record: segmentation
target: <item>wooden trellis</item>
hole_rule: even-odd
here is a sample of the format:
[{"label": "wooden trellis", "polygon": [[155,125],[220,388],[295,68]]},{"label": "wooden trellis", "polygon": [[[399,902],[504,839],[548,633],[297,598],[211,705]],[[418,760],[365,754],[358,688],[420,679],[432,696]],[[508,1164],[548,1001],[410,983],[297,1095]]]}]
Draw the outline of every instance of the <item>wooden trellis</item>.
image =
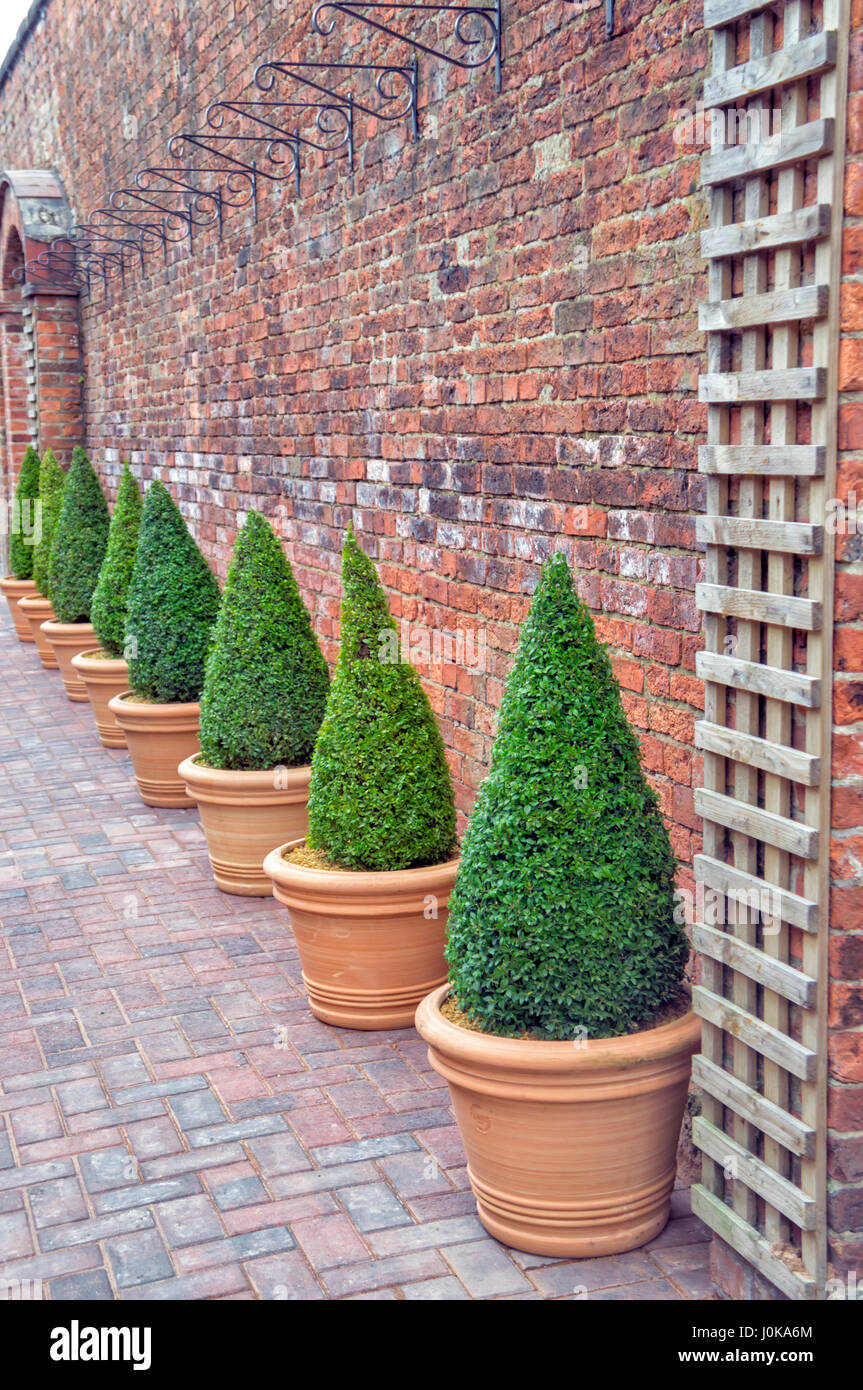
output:
[{"label": "wooden trellis", "polygon": [[848,27],[847,0],[705,0],[704,24],[712,33],[712,69],[703,94],[712,134],[701,177],[710,191],[710,228],[702,236],[702,252],[709,262],[709,300],[699,311],[708,346],[707,372],[700,380],[700,399],[708,403],[708,441],[698,460],[707,482],[706,514],[697,525],[706,553],[705,581],[696,592],[705,617],[706,647],[697,664],[705,683],[705,718],[696,725],[695,743],[704,753],[704,786],[696,792],[696,807],[704,819],[704,847],[695,864],[706,907],[693,932],[703,971],[693,1002],[703,1021],[702,1053],[693,1062],[704,1110],[693,1126],[703,1157],[702,1182],[693,1189],[693,1210],[790,1299],[823,1298],[826,1278],[826,1018],[830,797],[833,543],[826,503],[835,494],[837,369]]}]

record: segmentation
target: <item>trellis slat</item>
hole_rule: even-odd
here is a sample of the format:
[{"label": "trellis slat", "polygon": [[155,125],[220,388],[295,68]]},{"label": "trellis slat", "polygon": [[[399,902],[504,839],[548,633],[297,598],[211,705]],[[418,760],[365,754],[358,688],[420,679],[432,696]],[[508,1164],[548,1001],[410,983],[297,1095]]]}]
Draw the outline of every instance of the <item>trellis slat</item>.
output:
[{"label": "trellis slat", "polygon": [[693,1058],[693,1079],[700,1087],[799,1157],[811,1157],[815,1148],[815,1133],[810,1127],[717,1066],[701,1053]]},{"label": "trellis slat", "polygon": [[818,786],[820,781],[820,760],[814,755],[762,738],[702,720],[694,724],[694,741],[696,747],[736,761],[743,762],[768,772],[808,786]]},{"label": "trellis slat", "polygon": [[763,664],[710,652],[703,651],[696,654],[696,674],[702,679],[808,708],[819,708],[821,699],[821,683],[812,677]]},{"label": "trellis slat", "polygon": [[746,62],[724,72],[706,77],[704,85],[704,106],[708,109],[750,98],[787,82],[817,75],[835,64],[838,38],[836,31],[828,31],[811,35],[797,43],[761,58]]},{"label": "trellis slat", "polygon": [[825,368],[802,367],[783,370],[771,370],[704,374],[699,377],[699,401],[708,403],[731,404],[769,400],[815,400],[823,398],[826,391],[827,373]]},{"label": "trellis slat", "polygon": [[715,612],[748,620],[769,623],[812,631],[820,629],[822,618],[822,605],[811,600],[770,593],[759,590],[740,589],[723,585],[697,584],[696,589],[696,604],[702,611]]},{"label": "trellis slat", "polygon": [[827,312],[829,301],[829,287],[821,285],[809,285],[786,290],[775,290],[763,294],[747,296],[743,295],[720,301],[702,303],[699,307],[699,328],[705,332],[736,331],[748,327],[794,322],[821,317]]},{"label": "trellis slat", "polygon": [[761,142],[748,142],[731,146],[716,153],[708,153],[702,158],[701,171],[702,183],[707,186],[743,178],[781,168],[801,160],[820,157],[833,151],[834,123],[832,119],[819,118],[781,135],[779,139]]},{"label": "trellis slat", "polygon": [[699,447],[699,470],[705,474],[775,476],[822,476],[824,471],[826,451],[822,446],[800,445],[707,445]]},{"label": "trellis slat", "polygon": [[701,516],[696,519],[696,540],[704,544],[718,544],[740,548],[771,550],[801,555],[820,554],[823,547],[823,527],[809,524],[756,519],[745,517]]},{"label": "trellis slat", "polygon": [[732,797],[701,788],[695,791],[694,800],[696,813],[735,832],[745,834],[805,859],[813,859],[818,856],[819,832],[814,828],[736,800]]},{"label": "trellis slat", "polygon": [[791,211],[769,215],[702,231],[700,239],[700,249],[703,259],[715,259],[790,246],[828,237],[831,231],[832,215],[830,205],[818,204]]},{"label": "trellis slat", "polygon": [[711,889],[732,898],[735,903],[773,918],[778,918],[808,933],[815,933],[818,929],[818,907],[817,903],[705,854],[694,856],[693,871],[696,879]]},{"label": "trellis slat", "polygon": [[769,1058],[803,1081],[814,1080],[817,1060],[816,1054],[748,1012],[732,1001],[715,994],[700,985],[692,989],[692,1005],[695,1012],[701,1017],[716,1025],[763,1056]]},{"label": "trellis slat", "polygon": [[731,1166],[735,1181],[741,1181],[786,1215],[790,1220],[803,1229],[813,1229],[815,1218],[815,1202],[800,1192],[799,1188],[748,1152],[701,1115],[693,1118],[693,1141],[725,1168]]},{"label": "trellis slat", "polygon": [[693,944],[695,948],[735,970],[739,970],[752,980],[780,994],[791,1002],[806,1008],[814,1007],[818,982],[797,969],[736,938],[728,931],[724,931],[696,922],[693,931]]},{"label": "trellis slat", "polygon": [[727,1205],[698,1183],[692,1190],[692,1211],[706,1222],[733,1248],[790,1299],[796,1301],[814,1301],[818,1293],[815,1281],[804,1272],[791,1267],[774,1254],[771,1244]]}]

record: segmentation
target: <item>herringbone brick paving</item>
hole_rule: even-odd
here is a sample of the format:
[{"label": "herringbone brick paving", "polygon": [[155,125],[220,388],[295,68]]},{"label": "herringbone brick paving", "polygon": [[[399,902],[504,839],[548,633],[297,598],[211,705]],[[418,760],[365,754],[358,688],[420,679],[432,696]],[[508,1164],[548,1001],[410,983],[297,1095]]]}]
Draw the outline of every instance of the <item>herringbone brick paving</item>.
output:
[{"label": "herringbone brick paving", "polygon": [[215,890],[196,811],[151,810],[139,802],[127,754],[101,748],[89,707],[67,701],[58,672],[43,671],[32,645],[18,644],[5,613],[0,628],[3,676],[0,685],[0,837],[0,1282],[36,1281],[51,1299],[629,1299],[697,1299],[709,1295],[707,1232],[690,1213],[686,1190],[675,1191],[672,1221],[659,1239],[632,1254],[588,1261],[557,1261],[508,1251],[486,1235],[477,1220],[445,1085],[428,1067],[424,1045],[413,1031],[359,1034],[326,1027],[309,1014],[286,913],[271,900],[234,899]]}]

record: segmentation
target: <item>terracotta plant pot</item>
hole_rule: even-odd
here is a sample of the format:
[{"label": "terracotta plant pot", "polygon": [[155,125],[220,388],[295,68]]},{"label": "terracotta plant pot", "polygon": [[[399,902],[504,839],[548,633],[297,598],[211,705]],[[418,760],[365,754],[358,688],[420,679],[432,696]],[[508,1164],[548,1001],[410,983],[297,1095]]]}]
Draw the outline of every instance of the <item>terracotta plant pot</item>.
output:
[{"label": "terracotta plant pot", "polygon": [[675,1175],[677,1146],[687,1093],[692,1055],[700,1045],[700,1020],[690,1011],[676,1020],[629,1036],[572,1042],[504,1038],[465,1029],[447,1020],[440,1010],[450,986],[443,985],[424,999],[417,1010],[416,1026],[429,1047],[430,1065],[447,1080],[468,1160],[468,1171],[482,1223],[497,1240],[517,1249],[550,1256],[595,1257],[633,1249],[655,1237],[667,1223]]},{"label": "terracotta plant pot", "polygon": [[405,1028],[412,1025],[417,1004],[428,990],[442,983],[446,975],[444,952],[449,899],[458,865],[457,857],[435,866],[388,872],[321,871],[291,863],[282,856],[303,841],[299,840],[272,850],[264,861],[264,872],[273,880],[273,894],[289,911],[312,1013],[322,1021],[342,1027],[365,1030]]},{"label": "terracotta plant pot", "polygon": [[127,691],[110,698],[108,708],[125,734],[141,799],[148,805],[167,808],[188,807],[195,804],[177,770],[182,760],[199,752],[200,706],[198,702],[159,704],[137,699]]},{"label": "terracotta plant pot", "polygon": [[20,598],[33,596],[37,593],[35,583],[31,580],[20,580],[11,575],[0,579],[0,589],[6,599],[18,639],[23,642],[31,643],[35,641],[31,625],[20,609],[19,602]]},{"label": "terracotta plant pot", "polygon": [[65,691],[70,700],[76,702],[87,702],[89,698],[86,686],[72,665],[72,658],[81,651],[93,647],[95,634],[92,624],[88,622],[68,624],[60,623],[55,620],[49,620],[42,624],[42,633],[53,649],[63,680]]},{"label": "terracotta plant pot", "polygon": [[58,669],[58,662],[53,647],[42,630],[42,624],[47,621],[54,621],[52,604],[37,591],[31,596],[19,599],[19,609],[29,623],[42,665],[47,669]]},{"label": "terracotta plant pot", "polygon": [[207,841],[210,860],[217,886],[227,893],[252,896],[270,896],[273,885],[263,868],[264,857],[285,840],[303,839],[308,827],[309,766],[255,771],[222,770],[202,765],[198,757],[189,757],[181,763],[178,770],[198,807]]},{"label": "terracotta plant pot", "polygon": [[126,738],[109,707],[110,698],[128,689],[128,665],[124,659],[109,657],[97,648],[80,652],[73,656],[71,664],[85,686],[93,711],[98,733],[103,746],[115,748],[126,748]]}]

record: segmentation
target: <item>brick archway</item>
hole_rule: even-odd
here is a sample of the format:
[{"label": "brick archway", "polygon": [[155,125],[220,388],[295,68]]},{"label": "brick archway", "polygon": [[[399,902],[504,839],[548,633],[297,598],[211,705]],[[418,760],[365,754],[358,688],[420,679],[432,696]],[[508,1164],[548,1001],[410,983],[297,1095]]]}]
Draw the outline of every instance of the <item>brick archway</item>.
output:
[{"label": "brick archway", "polygon": [[[50,445],[61,460],[68,458],[74,445],[82,442],[80,326],[77,293],[73,287],[46,287],[28,280],[27,263],[39,256],[54,239],[68,230],[72,220],[63,188],[54,172],[35,170],[0,170],[0,411],[0,506],[5,519],[24,448],[31,442],[40,452]],[[0,571],[6,573],[7,527],[0,528]]]}]

